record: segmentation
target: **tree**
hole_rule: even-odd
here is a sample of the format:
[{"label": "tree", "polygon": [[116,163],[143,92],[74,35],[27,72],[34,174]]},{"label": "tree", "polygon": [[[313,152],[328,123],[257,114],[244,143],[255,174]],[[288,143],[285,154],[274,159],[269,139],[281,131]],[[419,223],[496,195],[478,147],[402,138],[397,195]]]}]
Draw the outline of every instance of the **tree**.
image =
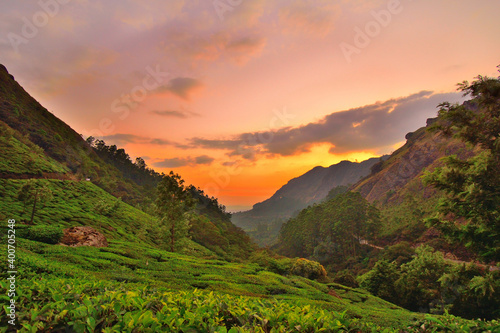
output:
[{"label": "tree", "polygon": [[447,103],[441,103],[438,120],[433,126],[433,130],[440,131],[446,136],[457,138],[465,142],[478,151],[475,156],[465,160],[452,156],[444,158],[444,166],[437,168],[431,173],[427,173],[424,178],[425,182],[443,191],[447,196],[440,201],[436,216],[426,221],[431,225],[439,229],[450,239],[463,243],[481,256],[483,260],[491,260],[498,261],[500,257],[500,140],[500,78],[493,78],[478,76],[476,80],[470,84],[466,81],[459,85],[459,90],[463,91],[464,95],[470,95],[473,99],[460,105]]},{"label": "tree", "polygon": [[32,210],[29,224],[33,225],[34,218],[37,208],[41,209],[53,198],[52,191],[45,185],[40,182],[33,179],[30,179],[22,186],[18,192],[17,198],[24,204],[25,209],[32,204]]},{"label": "tree", "polygon": [[428,312],[432,309],[442,305],[441,288],[440,278],[448,272],[449,268],[444,259],[442,253],[436,251],[427,245],[417,248],[415,257],[409,262],[401,266],[401,277],[397,280],[396,285],[398,291],[400,304],[413,311],[423,311]]},{"label": "tree", "polygon": [[174,252],[180,241],[187,236],[189,228],[189,216],[195,202],[187,188],[183,185],[185,181],[177,174],[175,174],[171,171],[169,175],[164,176],[158,185],[157,189],[156,210],[158,216],[161,224],[169,230],[170,247],[170,251]]},{"label": "tree", "polygon": [[372,294],[392,302],[395,302],[399,299],[396,291],[395,285],[400,276],[400,272],[397,269],[397,265],[393,262],[391,263],[386,260],[380,260],[375,264],[374,268],[359,278],[361,281],[360,286]]}]

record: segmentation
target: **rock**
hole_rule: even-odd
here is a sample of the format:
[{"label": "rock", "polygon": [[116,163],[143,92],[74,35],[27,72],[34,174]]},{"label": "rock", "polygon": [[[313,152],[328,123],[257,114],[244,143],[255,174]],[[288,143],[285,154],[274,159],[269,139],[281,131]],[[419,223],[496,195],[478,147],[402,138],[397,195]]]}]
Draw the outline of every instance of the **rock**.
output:
[{"label": "rock", "polygon": [[64,234],[61,241],[61,245],[74,246],[74,247],[81,246],[108,247],[108,244],[105,236],[91,227],[84,226],[82,227],[72,227],[64,230]]}]

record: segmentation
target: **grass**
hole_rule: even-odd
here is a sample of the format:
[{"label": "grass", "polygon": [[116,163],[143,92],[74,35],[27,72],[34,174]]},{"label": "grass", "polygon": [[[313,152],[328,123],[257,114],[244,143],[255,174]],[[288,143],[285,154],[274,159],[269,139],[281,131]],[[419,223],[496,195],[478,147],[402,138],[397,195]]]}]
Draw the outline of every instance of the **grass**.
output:
[{"label": "grass", "polygon": [[2,159],[0,159],[0,173],[9,174],[24,174],[41,175],[44,173],[54,173],[65,174],[69,170],[44,154],[44,150],[33,144],[27,139],[23,137],[17,132],[11,129],[4,123],[0,121],[0,131],[3,135],[0,136],[0,151],[2,151]]},{"label": "grass", "polygon": [[[116,199],[92,183],[66,180],[39,180],[53,192],[54,199],[37,214],[35,220],[38,225],[58,225],[62,227],[89,225],[104,233],[110,246],[103,248],[52,245],[21,238],[19,232],[16,241],[16,268],[18,272],[17,284],[19,312],[20,332],[56,330],[69,327],[78,332],[100,330],[112,332],[123,331],[142,331],[167,330],[189,332],[195,326],[215,332],[225,332],[238,326],[237,332],[287,332],[291,331],[314,332],[322,328],[329,332],[351,329],[365,331],[393,331],[426,320],[423,314],[412,313],[371,295],[362,290],[349,288],[336,284],[326,284],[291,275],[281,275],[266,271],[264,267],[252,262],[230,262],[221,260],[211,251],[191,241],[182,253],[170,253],[153,242],[147,228],[150,216]],[[5,180],[0,180],[0,209],[3,219],[24,219],[22,204],[16,201],[15,194],[26,180]],[[5,295],[6,282],[1,282],[0,294]],[[166,309],[161,300],[167,304],[176,303],[176,307]],[[172,322],[174,317],[184,320]],[[19,224],[18,229],[27,227]],[[159,305],[153,310],[153,303]]]},{"label": "grass", "polygon": [[[85,283],[80,279],[83,275],[87,281],[107,281],[112,288],[120,288],[134,292],[145,287],[152,292],[159,290],[177,295],[191,295],[198,290],[203,290],[199,297],[213,292],[220,297],[225,295],[242,296],[244,301],[252,303],[261,302],[261,312],[270,313],[277,304],[283,307],[311,307],[320,313],[331,312],[346,312],[347,317],[383,327],[403,326],[415,319],[421,317],[361,291],[334,284],[328,285],[296,276],[284,276],[266,271],[259,265],[252,263],[232,263],[218,260],[199,258],[187,255],[167,252],[151,246],[122,241],[111,241],[109,248],[77,247],[69,247],[58,245],[51,245],[18,238],[17,247],[17,257],[18,273],[22,280],[17,283],[21,295],[26,292],[41,293],[33,282],[47,286],[70,285],[74,288],[81,288]],[[37,308],[26,299],[23,308]],[[47,300],[45,304],[40,302],[38,310],[53,301]],[[330,295],[331,291],[335,292],[340,298]],[[237,307],[230,310],[236,311]]]}]

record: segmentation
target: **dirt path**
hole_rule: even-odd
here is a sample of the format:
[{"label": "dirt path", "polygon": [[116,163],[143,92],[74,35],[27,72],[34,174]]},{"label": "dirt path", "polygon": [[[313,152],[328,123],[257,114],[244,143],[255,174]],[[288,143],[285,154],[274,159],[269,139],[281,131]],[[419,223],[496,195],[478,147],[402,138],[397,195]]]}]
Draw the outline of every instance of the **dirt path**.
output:
[{"label": "dirt path", "polygon": [[[489,270],[490,271],[495,271],[500,270],[499,266],[492,266],[470,261],[466,261],[455,259],[444,258],[445,261],[452,262],[458,264],[475,264],[475,265]],[[369,243],[365,240],[360,240],[360,244],[366,245],[376,249],[383,250],[384,250],[384,248],[379,246],[374,245]]]},{"label": "dirt path", "polygon": [[21,174],[13,173],[0,173],[0,179],[48,179],[69,180],[74,180],[74,179],[66,174],[58,173],[47,173],[35,174],[19,173]]}]

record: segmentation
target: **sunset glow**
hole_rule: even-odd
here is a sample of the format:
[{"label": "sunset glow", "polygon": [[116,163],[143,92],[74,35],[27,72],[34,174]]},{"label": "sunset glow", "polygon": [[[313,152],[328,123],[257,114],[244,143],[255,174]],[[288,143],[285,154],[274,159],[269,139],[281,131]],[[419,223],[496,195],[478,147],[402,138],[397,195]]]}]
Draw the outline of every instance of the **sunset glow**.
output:
[{"label": "sunset glow", "polygon": [[[345,160],[360,161],[392,152],[404,143],[405,134],[425,125],[426,119],[436,115],[436,106],[443,101],[457,102],[463,99],[456,91],[456,83],[479,75],[495,75],[500,53],[499,1],[427,0],[328,1],[324,0],[296,1],[283,0],[203,1],[192,0],[150,1],[125,0],[95,1],[76,0],[54,1],[11,1],[0,4],[0,60],[21,85],[45,107],[86,137],[92,135],[125,149],[134,158],[142,155],[149,166],[160,172],[175,171],[190,183],[215,196],[232,211],[246,209],[270,196],[289,180],[319,165],[326,166]],[[39,3],[57,4],[49,8]]]}]

